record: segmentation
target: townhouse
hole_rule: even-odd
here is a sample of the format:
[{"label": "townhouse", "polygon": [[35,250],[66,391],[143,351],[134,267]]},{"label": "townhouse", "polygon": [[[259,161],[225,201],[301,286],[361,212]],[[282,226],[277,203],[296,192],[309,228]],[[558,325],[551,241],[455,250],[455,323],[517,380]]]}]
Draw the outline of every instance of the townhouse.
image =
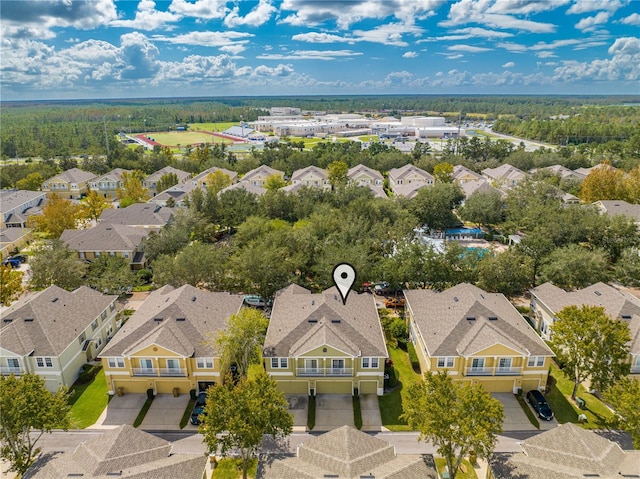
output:
[{"label": "townhouse", "polygon": [[427,290],[405,290],[406,311],[410,332],[410,339],[414,346],[423,371],[446,371],[453,379],[475,384],[480,382],[488,392],[514,392],[535,389],[543,390],[546,386],[550,364],[553,353],[504,295],[495,293],[488,293],[471,284],[461,283],[442,292]]},{"label": "townhouse", "polygon": [[349,169],[347,174],[348,184],[355,185],[363,187],[367,187],[373,191],[375,197],[382,198],[387,198],[383,185],[384,185],[384,179],[381,173],[378,171],[361,164]]},{"label": "townhouse", "polygon": [[264,187],[266,179],[275,174],[276,175],[284,179],[284,172],[274,169],[266,165],[261,165],[259,167],[249,171],[240,179],[240,183],[249,183],[254,186]]},{"label": "townhouse", "polygon": [[548,282],[529,290],[531,294],[531,310],[537,323],[537,328],[544,339],[550,339],[553,331],[553,325],[558,318],[557,314],[567,306],[594,306],[603,307],[607,315],[627,322],[631,333],[631,341],[629,345],[630,355],[631,374],[640,376],[640,299],[627,292],[621,291],[607,284],[600,282],[582,289],[568,292]]},{"label": "townhouse", "polygon": [[81,170],[77,168],[72,168],[44,181],[42,184],[41,190],[50,198],[54,194],[61,198],[68,199],[79,199],[86,195],[91,181],[98,176],[93,173]]},{"label": "townhouse", "polygon": [[147,189],[152,197],[156,195],[161,192],[157,190],[157,185],[160,180],[164,175],[171,174],[175,174],[177,178],[179,184],[184,182],[191,177],[191,173],[184,171],[178,169],[170,166],[167,166],[151,174],[145,178],[142,183],[142,186]]},{"label": "townhouse", "polygon": [[142,393],[152,388],[155,393],[187,393],[191,390],[204,391],[208,387],[220,382],[226,371],[220,371],[220,360],[216,353],[215,334],[224,329],[230,316],[239,312],[243,303],[243,296],[224,292],[207,292],[186,284],[178,289],[167,285],[151,293],[140,307],[121,328],[100,355],[106,376],[108,393],[113,394]]},{"label": "townhouse", "polygon": [[121,190],[124,186],[122,175],[125,172],[129,172],[129,170],[125,170],[121,168],[116,168],[103,175],[91,180],[89,184],[91,190],[95,191],[105,198],[112,200],[118,199],[118,190]]},{"label": "townhouse", "polygon": [[158,231],[170,223],[173,218],[173,211],[169,208],[149,203],[135,203],[125,208],[109,208],[104,210],[98,219],[98,223],[105,223],[130,226],[145,229],[152,231]]},{"label": "townhouse", "polygon": [[435,180],[433,176],[427,172],[411,164],[408,164],[400,168],[394,168],[388,171],[388,178],[389,186],[394,195],[412,198],[417,194],[418,189],[427,186],[433,186]]},{"label": "townhouse", "polygon": [[333,187],[329,181],[328,172],[316,166],[312,165],[305,168],[294,171],[291,177],[291,184],[282,188],[283,191],[294,193],[298,191],[301,187],[320,188],[325,190],[329,190]]},{"label": "townhouse", "polygon": [[59,386],[71,386],[77,379],[81,366],[94,360],[118,328],[116,305],[117,296],[104,295],[83,285],[71,293],[57,286],[53,285],[24,299],[20,299],[2,313],[2,321],[0,332],[0,370],[3,375],[13,374],[18,375],[29,373],[37,374],[42,377],[48,390],[55,392]]},{"label": "townhouse", "polygon": [[384,382],[384,364],[388,353],[377,310],[374,296],[367,294],[350,294],[344,304],[337,289],[330,288],[318,294],[312,294],[309,290],[292,284],[276,294],[263,349],[266,372],[277,381],[279,389],[286,393],[296,393],[312,395],[323,393],[356,394],[383,394]]},{"label": "townhouse", "polygon": [[487,168],[482,170],[482,174],[494,187],[501,189],[507,189],[515,187],[527,177],[526,173],[515,167],[506,163],[496,168]]},{"label": "townhouse", "polygon": [[27,220],[29,216],[42,214],[41,208],[43,207],[46,201],[46,192],[11,189],[2,189],[0,192],[0,228],[25,228],[27,225]]}]

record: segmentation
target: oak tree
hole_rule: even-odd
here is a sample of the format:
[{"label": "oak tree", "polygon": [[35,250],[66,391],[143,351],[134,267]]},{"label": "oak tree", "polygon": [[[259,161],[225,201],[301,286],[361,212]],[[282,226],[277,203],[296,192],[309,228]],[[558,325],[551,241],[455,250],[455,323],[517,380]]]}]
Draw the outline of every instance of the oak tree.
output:
[{"label": "oak tree", "polygon": [[30,265],[32,270],[31,285],[34,289],[39,290],[44,289],[53,284],[70,291],[75,289],[82,285],[83,281],[83,277],[87,268],[86,264],[78,260],[76,253],[72,251],[63,243],[59,240],[55,240],[48,244],[42,244],[33,249],[30,261]]},{"label": "oak tree", "polygon": [[14,270],[10,265],[0,265],[0,304],[8,306],[20,295],[23,290],[22,284],[23,272]]},{"label": "oak tree", "polygon": [[80,205],[73,203],[69,200],[61,198],[54,193],[42,209],[42,215],[32,216],[28,219],[29,224],[35,227],[35,229],[45,234],[47,238],[59,238],[65,229],[76,229],[78,226],[78,222],[81,218],[82,214],[82,209]]},{"label": "oak tree", "polygon": [[617,426],[630,433],[633,440],[634,448],[640,449],[640,382],[632,378],[626,377],[616,383],[604,393],[604,398],[614,409],[616,413],[614,420]]}]

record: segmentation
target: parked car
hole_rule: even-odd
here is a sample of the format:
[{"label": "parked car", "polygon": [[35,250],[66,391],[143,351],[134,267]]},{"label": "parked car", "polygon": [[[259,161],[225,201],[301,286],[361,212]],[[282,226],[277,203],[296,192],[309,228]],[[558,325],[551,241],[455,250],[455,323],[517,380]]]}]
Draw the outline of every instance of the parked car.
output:
[{"label": "parked car", "polygon": [[271,305],[271,300],[265,301],[262,296],[256,295],[244,295],[244,304],[251,307],[258,308],[264,308]]},{"label": "parked car", "polygon": [[3,266],[9,266],[12,268],[17,268],[20,266],[21,262],[20,260],[12,257],[8,257],[3,260],[2,263]]},{"label": "parked car", "polygon": [[391,297],[392,298],[387,298],[384,302],[386,308],[393,308],[404,307],[405,303],[405,299],[401,298]]},{"label": "parked car", "polygon": [[380,283],[375,283],[374,288],[374,290],[375,294],[379,295],[383,295],[388,293],[391,291],[390,284],[387,282],[378,282]]},{"label": "parked car", "polygon": [[198,405],[197,402],[191,414],[190,420],[191,424],[196,425],[200,425],[201,421],[200,416],[202,415],[206,415],[205,408],[204,410],[204,405]]},{"label": "parked car", "polygon": [[553,418],[554,415],[544,396],[540,391],[536,390],[530,390],[526,396],[528,401],[536,412],[539,418],[549,421]]},{"label": "parked car", "polygon": [[196,406],[200,406],[204,407],[206,403],[207,392],[200,392],[197,397],[196,402]]}]

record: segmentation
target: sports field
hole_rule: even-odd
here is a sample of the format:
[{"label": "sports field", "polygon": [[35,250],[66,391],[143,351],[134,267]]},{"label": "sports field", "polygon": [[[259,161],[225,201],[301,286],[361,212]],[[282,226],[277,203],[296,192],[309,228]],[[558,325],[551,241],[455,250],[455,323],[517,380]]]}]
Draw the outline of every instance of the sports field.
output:
[{"label": "sports field", "polygon": [[212,135],[203,131],[194,132],[190,131],[179,132],[175,131],[169,132],[149,132],[145,135],[154,139],[158,143],[164,146],[172,147],[176,147],[179,145],[182,147],[189,145],[207,143],[221,143],[221,142],[229,144],[234,143],[231,140]]}]

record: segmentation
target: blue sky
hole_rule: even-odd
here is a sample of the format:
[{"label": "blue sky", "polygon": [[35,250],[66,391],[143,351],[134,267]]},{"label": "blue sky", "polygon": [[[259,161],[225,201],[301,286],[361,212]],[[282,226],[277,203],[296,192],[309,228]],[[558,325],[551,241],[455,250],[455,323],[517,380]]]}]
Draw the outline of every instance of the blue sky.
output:
[{"label": "blue sky", "polygon": [[4,0],[0,1],[0,93],[3,100],[113,98],[178,96],[375,94],[640,94],[640,0],[260,0],[231,2],[220,0],[129,0],[51,1]]}]

